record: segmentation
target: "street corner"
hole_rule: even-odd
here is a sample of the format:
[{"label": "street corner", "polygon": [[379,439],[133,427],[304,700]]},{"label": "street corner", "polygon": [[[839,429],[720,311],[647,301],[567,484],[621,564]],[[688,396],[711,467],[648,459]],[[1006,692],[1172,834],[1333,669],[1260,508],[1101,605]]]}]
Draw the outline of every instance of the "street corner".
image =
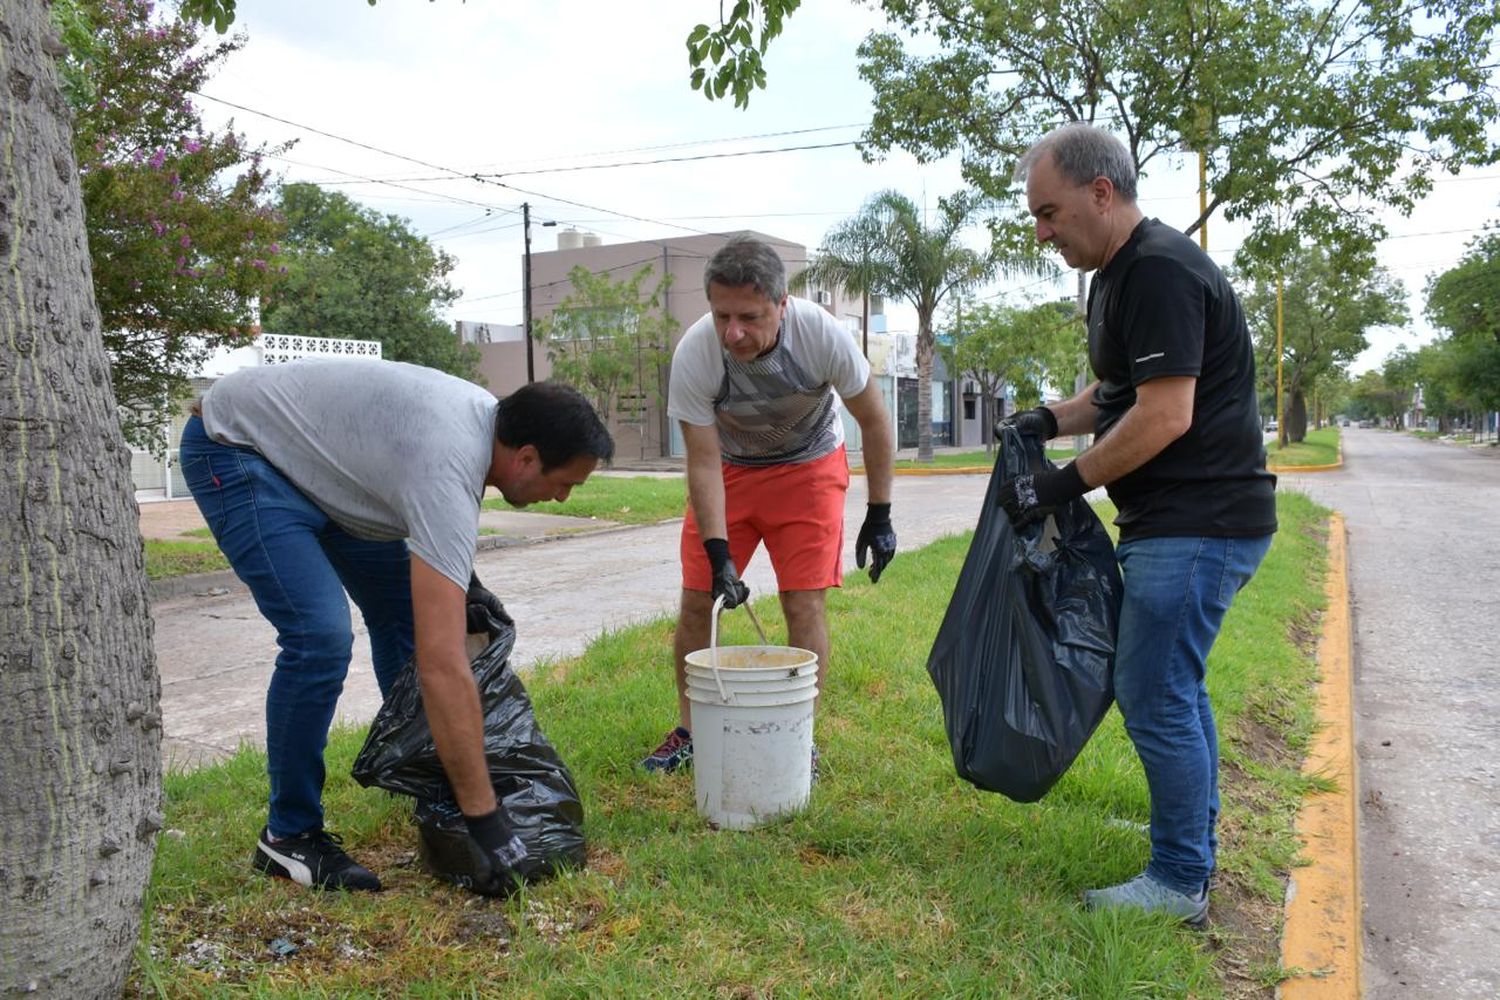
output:
[{"label": "street corner", "polygon": [[1285,1000],[1358,1000],[1361,988],[1361,909],[1357,828],[1357,775],[1355,767],[1353,725],[1352,654],[1345,523],[1340,513],[1330,515],[1328,540],[1327,605],[1317,654],[1320,678],[1318,697],[1319,728],[1303,766],[1304,774],[1321,776],[1336,782],[1333,789],[1308,795],[1295,823],[1305,866],[1296,868],[1289,879],[1282,944],[1282,967],[1295,973],[1281,984],[1279,995]]}]

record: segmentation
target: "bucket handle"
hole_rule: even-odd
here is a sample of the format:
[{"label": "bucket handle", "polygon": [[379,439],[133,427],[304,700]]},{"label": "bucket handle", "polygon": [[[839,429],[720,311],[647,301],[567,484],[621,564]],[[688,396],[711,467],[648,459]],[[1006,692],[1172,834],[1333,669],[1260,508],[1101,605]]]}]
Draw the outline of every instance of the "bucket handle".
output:
[{"label": "bucket handle", "polygon": [[[724,594],[715,598],[711,614],[710,659],[710,664],[713,671],[715,682],[722,700],[727,704],[731,700],[722,682],[718,664],[718,653],[717,630],[719,616],[725,599]],[[745,609],[760,638],[762,645],[766,645],[767,641],[765,632],[749,603],[747,602],[742,605]]]}]

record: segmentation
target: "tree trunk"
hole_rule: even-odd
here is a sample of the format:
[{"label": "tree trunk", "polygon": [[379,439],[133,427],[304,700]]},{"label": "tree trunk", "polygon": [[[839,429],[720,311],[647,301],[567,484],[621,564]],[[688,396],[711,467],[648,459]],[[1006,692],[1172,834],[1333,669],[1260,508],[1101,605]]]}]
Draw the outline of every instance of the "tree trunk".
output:
[{"label": "tree trunk", "polygon": [[1298,388],[1292,392],[1289,398],[1287,418],[1289,440],[1293,442],[1302,442],[1306,436],[1308,425],[1308,411],[1306,395]]},{"label": "tree trunk", "polygon": [[981,438],[985,444],[987,456],[992,454],[994,446],[994,425],[998,418],[995,412],[995,401],[998,394],[987,384],[982,384],[981,425]]},{"label": "tree trunk", "polygon": [[137,511],[100,332],[66,108],[42,42],[50,33],[46,5],[32,0],[0,0],[0,368],[0,724],[0,992],[3,996],[102,997],[119,995],[130,967],[160,818],[161,762],[159,696]]},{"label": "tree trunk", "polygon": [[934,341],[930,316],[919,314],[919,327],[916,345],[918,384],[918,447],[917,462],[931,462],[933,458],[932,427],[932,384]]}]

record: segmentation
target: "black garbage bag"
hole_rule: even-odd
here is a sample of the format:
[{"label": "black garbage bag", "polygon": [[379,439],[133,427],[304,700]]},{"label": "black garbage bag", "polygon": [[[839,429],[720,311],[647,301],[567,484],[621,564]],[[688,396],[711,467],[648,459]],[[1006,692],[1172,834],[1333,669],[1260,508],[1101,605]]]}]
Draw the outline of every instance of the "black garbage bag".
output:
[{"label": "black garbage bag", "polygon": [[[529,859],[516,874],[525,882],[544,878],[561,869],[584,865],[583,808],[572,775],[537,723],[528,694],[508,662],[516,634],[511,624],[491,619],[491,642],[472,662],[484,719],[484,743],[489,775],[504,816],[529,853]],[[374,786],[418,798],[419,855],[434,874],[464,887],[491,894],[505,894],[514,889],[515,879],[492,871],[470,839],[436,750],[422,703],[414,662],[402,671],[372,724],[365,743],[353,764],[352,775],[364,787]]]},{"label": "black garbage bag", "polygon": [[1044,520],[1015,530],[995,498],[1002,485],[1019,474],[1052,468],[1040,440],[1005,427],[1000,450],[973,540],[926,665],[939,694],[957,774],[979,787],[1024,803],[1039,800],[1066,771],[1106,713],[1112,700],[1112,673],[1122,587],[1112,544],[1102,523],[1082,497],[1064,506]]}]

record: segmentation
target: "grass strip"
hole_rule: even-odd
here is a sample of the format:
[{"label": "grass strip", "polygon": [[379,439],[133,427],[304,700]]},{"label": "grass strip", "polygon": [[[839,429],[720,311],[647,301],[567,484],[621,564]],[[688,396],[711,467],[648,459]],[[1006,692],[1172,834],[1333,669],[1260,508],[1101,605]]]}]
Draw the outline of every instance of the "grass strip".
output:
[{"label": "grass strip", "polygon": [[[647,524],[682,516],[686,506],[686,491],[685,478],[681,476],[644,476],[628,477],[595,475],[571,491],[567,500],[561,503],[537,504],[525,509],[534,512],[603,520],[625,524]],[[497,497],[484,500],[485,509],[514,510],[502,498]]]},{"label": "grass strip", "polygon": [[[997,452],[980,449],[961,452],[935,452],[931,461],[921,462],[914,459],[899,459],[895,461],[894,468],[902,470],[946,469],[955,468],[992,468],[996,462]],[[1061,461],[1072,458],[1075,452],[1072,448],[1054,448],[1050,447],[1045,450],[1048,457],[1054,461]],[[851,471],[857,474],[863,474],[864,470],[862,465],[852,467]]]},{"label": "grass strip", "polygon": [[186,575],[211,572],[228,569],[229,564],[215,542],[180,541],[144,539],[147,579],[156,580]]},{"label": "grass strip", "polygon": [[1285,448],[1272,444],[1267,450],[1269,464],[1284,467],[1331,465],[1339,462],[1339,428],[1333,424],[1319,429],[1308,431],[1303,441],[1290,443]]},{"label": "grass strip", "polygon": [[[1236,601],[1212,658],[1209,676],[1221,732],[1224,806],[1213,928],[1205,935],[1144,915],[1087,913],[1078,904],[1080,890],[1131,877],[1147,860],[1148,790],[1117,713],[1112,711],[1068,775],[1038,804],[1021,806],[958,781],[925,660],[966,551],[967,536],[901,554],[877,587],[855,573],[828,599],[834,658],[817,720],[823,774],[806,812],[749,833],[710,832],[695,812],[691,776],[647,776],[635,764],[674,722],[670,622],[660,620],[601,635],[580,658],[546,665],[527,678],[541,724],[573,769],[587,808],[590,866],[501,903],[437,884],[414,861],[408,802],[354,785],[347,773],[364,731],[338,729],[329,748],[328,817],[353,854],[381,874],[388,890],[380,895],[318,894],[251,874],[248,857],[265,811],[264,756],[248,747],[221,765],[167,777],[167,830],[160,841],[130,995],[172,997],[478,996],[887,997],[1270,997],[1279,978],[1277,942],[1284,877],[1297,858],[1291,822],[1308,781],[1297,772],[1313,723],[1314,666],[1309,647],[1323,599],[1325,513],[1299,493],[1280,496],[1281,530],[1260,573]],[[756,642],[745,615],[725,615],[725,644]],[[756,608],[771,635],[784,634],[776,599],[768,596]],[[300,950],[278,960],[269,944],[278,939]]]}]

